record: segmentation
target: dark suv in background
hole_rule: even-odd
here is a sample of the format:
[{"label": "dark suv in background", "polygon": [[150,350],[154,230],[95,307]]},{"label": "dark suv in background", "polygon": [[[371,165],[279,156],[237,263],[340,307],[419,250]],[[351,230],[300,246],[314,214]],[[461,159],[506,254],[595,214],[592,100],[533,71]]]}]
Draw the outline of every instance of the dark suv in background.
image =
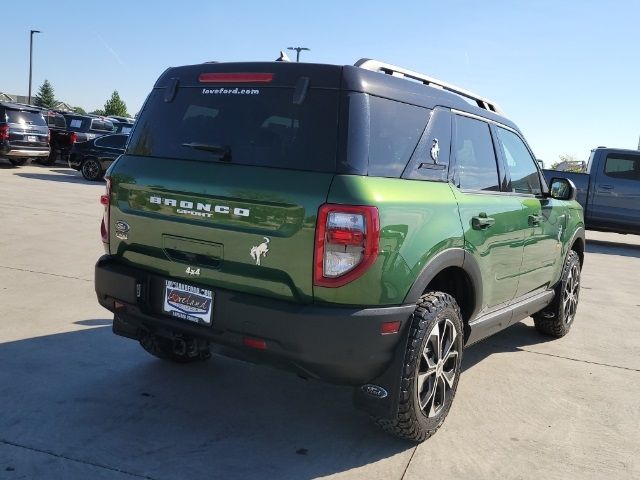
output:
[{"label": "dark suv in background", "polygon": [[64,114],[67,124],[67,129],[75,134],[72,139],[73,143],[87,141],[103,135],[114,133],[115,127],[113,123],[108,119],[102,117],[83,115],[73,113]]},{"label": "dark suv in background", "polygon": [[71,139],[72,135],[67,129],[67,124],[64,116],[61,112],[52,110],[44,110],[43,115],[49,128],[50,134],[49,138],[50,144],[50,153],[48,157],[40,159],[40,163],[44,165],[50,165],[54,164],[56,160],[67,158],[72,145]]},{"label": "dark suv in background", "polygon": [[24,165],[29,158],[36,158],[49,157],[50,150],[49,145],[49,129],[41,110],[36,107],[10,102],[0,102],[0,158],[8,159],[14,166]]}]

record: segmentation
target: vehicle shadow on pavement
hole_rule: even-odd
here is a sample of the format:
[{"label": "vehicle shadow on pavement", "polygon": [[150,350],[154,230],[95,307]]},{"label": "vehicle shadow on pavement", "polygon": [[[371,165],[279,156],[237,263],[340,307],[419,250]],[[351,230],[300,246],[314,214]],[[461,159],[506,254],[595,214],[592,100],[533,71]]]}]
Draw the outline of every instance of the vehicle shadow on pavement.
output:
[{"label": "vehicle shadow on pavement", "polygon": [[[389,436],[376,428],[364,414],[354,409],[351,403],[351,389],[301,379],[290,373],[215,356],[209,362],[187,365],[176,365],[150,357],[137,343],[114,336],[110,328],[98,327],[0,344],[0,384],[4,393],[0,396],[0,441],[75,460],[155,479],[213,478],[238,479],[255,478],[308,479],[350,470],[405,452],[401,470],[407,462],[413,445]],[[76,322],[85,325],[103,325],[107,320],[90,319]]]},{"label": "vehicle shadow on pavement", "polygon": [[589,253],[595,253],[631,257],[640,258],[640,245],[620,242],[614,242],[599,240],[587,240],[586,245],[586,251]]},{"label": "vehicle shadow on pavement", "polygon": [[493,354],[498,353],[523,351],[524,348],[548,342],[554,340],[554,338],[540,334],[533,326],[529,326],[522,322],[518,322],[510,326],[506,329],[480,342],[465,349],[463,356],[462,369],[463,372],[473,367],[481,361]]},{"label": "vehicle shadow on pavement", "polygon": [[70,175],[65,172],[65,174],[49,174],[27,173],[16,173],[16,175],[25,178],[49,181],[71,183],[81,183],[93,185],[100,185],[104,182],[98,182],[86,180],[79,174],[75,175],[77,176]]}]

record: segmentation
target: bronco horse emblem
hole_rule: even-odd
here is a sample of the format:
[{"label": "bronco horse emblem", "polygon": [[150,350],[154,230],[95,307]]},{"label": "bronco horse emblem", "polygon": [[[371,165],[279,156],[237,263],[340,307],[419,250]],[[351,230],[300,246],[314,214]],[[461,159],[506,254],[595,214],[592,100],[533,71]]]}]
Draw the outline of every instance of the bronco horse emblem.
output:
[{"label": "bronco horse emblem", "polygon": [[269,251],[268,245],[270,241],[270,239],[266,237],[262,237],[266,240],[257,246],[253,246],[250,251],[250,255],[255,261],[257,266],[261,266],[261,257],[265,257]]}]

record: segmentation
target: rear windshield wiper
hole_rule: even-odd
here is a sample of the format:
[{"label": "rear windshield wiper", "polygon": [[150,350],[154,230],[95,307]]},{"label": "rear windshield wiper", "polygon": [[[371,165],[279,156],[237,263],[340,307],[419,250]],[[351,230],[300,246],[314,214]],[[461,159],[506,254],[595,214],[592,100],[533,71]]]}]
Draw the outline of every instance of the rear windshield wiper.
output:
[{"label": "rear windshield wiper", "polygon": [[193,143],[183,143],[182,146],[205,151],[210,152],[216,155],[220,160],[227,161],[231,161],[231,150],[229,146],[191,142]]}]

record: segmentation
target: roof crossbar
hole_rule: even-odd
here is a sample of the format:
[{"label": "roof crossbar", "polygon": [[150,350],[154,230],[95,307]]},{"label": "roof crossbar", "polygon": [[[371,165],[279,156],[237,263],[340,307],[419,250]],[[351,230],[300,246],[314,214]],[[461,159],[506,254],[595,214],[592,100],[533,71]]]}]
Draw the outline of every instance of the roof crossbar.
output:
[{"label": "roof crossbar", "polygon": [[356,62],[355,66],[364,69],[403,78],[407,78],[429,86],[439,88],[459,95],[467,98],[475,102],[477,106],[486,110],[499,114],[503,114],[501,107],[495,102],[454,85],[449,84],[439,80],[417,72],[376,60],[363,58]]}]

